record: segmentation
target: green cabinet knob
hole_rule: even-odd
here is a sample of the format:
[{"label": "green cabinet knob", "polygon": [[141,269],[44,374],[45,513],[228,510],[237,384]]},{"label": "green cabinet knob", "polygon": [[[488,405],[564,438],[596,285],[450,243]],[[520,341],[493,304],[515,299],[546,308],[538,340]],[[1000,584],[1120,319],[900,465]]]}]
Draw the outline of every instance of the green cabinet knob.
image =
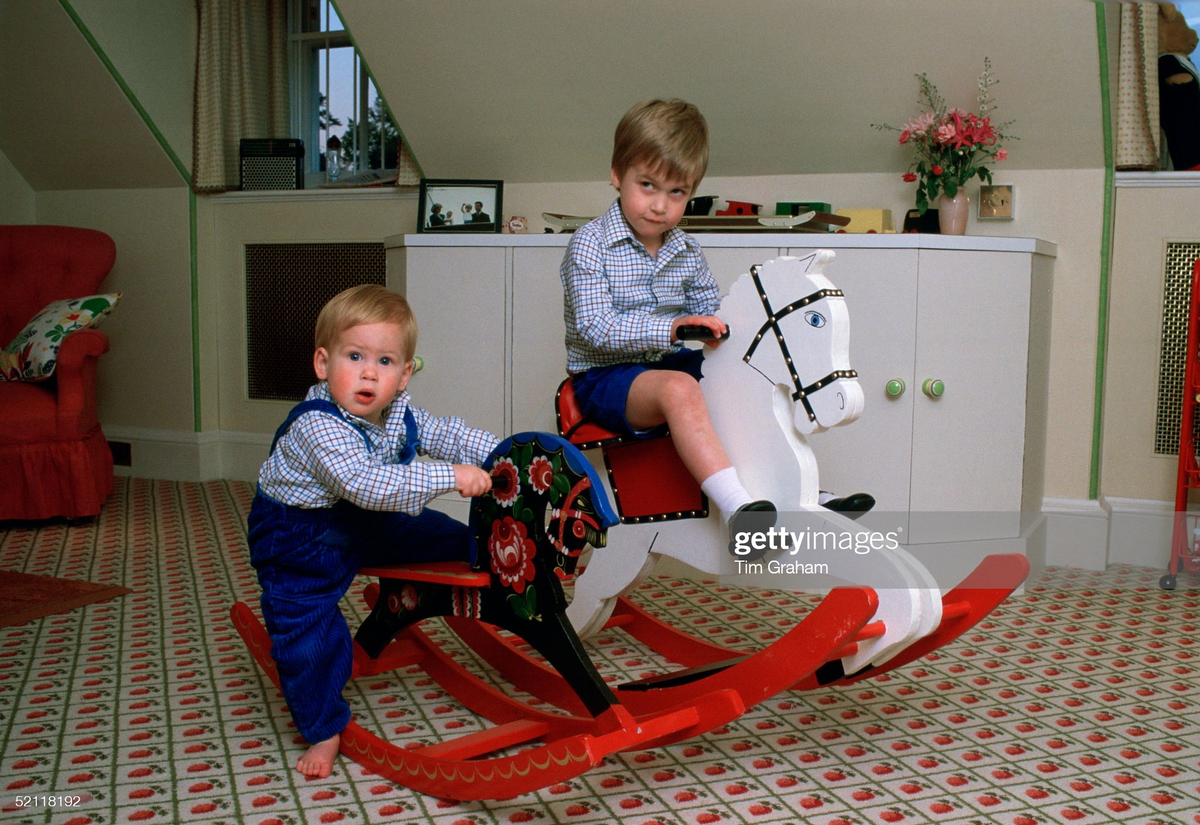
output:
[{"label": "green cabinet knob", "polygon": [[896,398],[902,395],[906,389],[906,382],[901,378],[891,379],[886,385],[885,391],[888,396],[892,398]]},{"label": "green cabinet knob", "polygon": [[930,398],[937,398],[942,396],[945,391],[945,385],[940,379],[926,379],[923,383],[922,388],[923,392]]}]

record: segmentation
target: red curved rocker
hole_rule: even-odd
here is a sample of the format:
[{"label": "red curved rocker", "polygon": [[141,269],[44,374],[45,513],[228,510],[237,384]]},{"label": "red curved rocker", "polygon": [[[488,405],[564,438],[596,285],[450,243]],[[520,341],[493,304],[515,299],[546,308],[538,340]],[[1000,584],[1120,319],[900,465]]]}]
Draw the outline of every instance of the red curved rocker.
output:
[{"label": "red curved rocker", "polygon": [[[365,569],[361,572],[381,578],[366,594],[373,610],[355,635],[354,678],[417,665],[466,707],[494,723],[494,727],[435,744],[410,749],[379,738],[352,721],[342,734],[341,754],[399,784],[430,795],[459,800],[511,797],[580,775],[614,752],[655,747],[690,737],[732,720],[745,711],[739,695],[730,689],[695,693],[676,707],[659,707],[645,713],[624,707],[596,671],[564,613],[566,605],[560,581],[571,574],[586,543],[601,548],[615,516],[589,464],[572,445],[550,434],[526,433],[506,439],[492,456],[493,492],[472,502],[471,523],[476,541],[476,564],[448,563]],[[535,709],[474,677],[416,626],[420,620],[437,616],[453,617],[456,628],[492,623],[531,643],[553,666],[555,678],[573,697],[569,716]],[[268,677],[279,686],[266,629],[247,605],[239,602],[230,610],[235,627]]]}]

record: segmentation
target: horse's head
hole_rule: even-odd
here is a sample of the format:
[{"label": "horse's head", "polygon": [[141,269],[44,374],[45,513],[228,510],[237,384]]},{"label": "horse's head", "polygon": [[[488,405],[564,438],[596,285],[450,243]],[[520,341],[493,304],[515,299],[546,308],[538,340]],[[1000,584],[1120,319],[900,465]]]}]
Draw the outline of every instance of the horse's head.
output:
[{"label": "horse's head", "polygon": [[541,573],[561,578],[573,573],[580,553],[587,545],[604,546],[607,528],[619,521],[594,470],[577,448],[555,434],[528,432],[514,435],[500,443],[484,467],[492,474],[493,490],[472,503],[471,524],[479,552],[501,584],[519,594]]},{"label": "horse's head", "polygon": [[787,389],[794,403],[792,417],[796,429],[805,434],[853,421],[861,414],[864,402],[862,389],[849,362],[849,317],[844,296],[824,275],[825,266],[835,256],[831,250],[820,250],[806,258],[781,257],[751,270],[751,279],[764,312],[763,321],[744,354],[743,360],[774,383]]}]

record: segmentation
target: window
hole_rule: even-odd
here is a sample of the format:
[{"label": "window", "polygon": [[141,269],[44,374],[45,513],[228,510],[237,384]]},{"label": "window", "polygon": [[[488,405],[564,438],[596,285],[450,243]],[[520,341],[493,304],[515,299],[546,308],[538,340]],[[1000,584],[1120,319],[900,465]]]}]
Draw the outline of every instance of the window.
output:
[{"label": "window", "polygon": [[311,172],[325,171],[330,138],[334,137],[343,170],[353,172],[371,169],[396,169],[399,153],[399,132],[343,25],[331,0],[291,0],[289,66],[291,82],[293,133],[301,135],[306,147],[306,169]]},{"label": "window", "polygon": [[1200,32],[1200,0],[1181,0],[1175,4],[1192,28]]}]

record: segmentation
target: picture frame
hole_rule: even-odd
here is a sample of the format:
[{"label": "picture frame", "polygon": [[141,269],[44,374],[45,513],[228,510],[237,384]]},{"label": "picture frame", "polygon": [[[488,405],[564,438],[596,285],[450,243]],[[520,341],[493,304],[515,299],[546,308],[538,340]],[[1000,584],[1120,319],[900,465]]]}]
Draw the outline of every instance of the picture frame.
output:
[{"label": "picture frame", "polygon": [[983,220],[1012,220],[1014,215],[1015,186],[1003,185],[981,185],[978,209],[978,219]]},{"label": "picture frame", "polygon": [[427,179],[420,180],[417,233],[500,233],[503,222],[502,211],[503,180]]}]

